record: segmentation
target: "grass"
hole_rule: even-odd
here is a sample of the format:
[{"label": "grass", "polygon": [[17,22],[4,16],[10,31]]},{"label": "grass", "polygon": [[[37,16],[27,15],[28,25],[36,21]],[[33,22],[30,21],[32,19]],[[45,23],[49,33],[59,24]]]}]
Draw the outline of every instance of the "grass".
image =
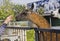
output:
[{"label": "grass", "polygon": [[34,30],[28,30],[27,33],[27,41],[34,41],[35,37],[34,34]]}]

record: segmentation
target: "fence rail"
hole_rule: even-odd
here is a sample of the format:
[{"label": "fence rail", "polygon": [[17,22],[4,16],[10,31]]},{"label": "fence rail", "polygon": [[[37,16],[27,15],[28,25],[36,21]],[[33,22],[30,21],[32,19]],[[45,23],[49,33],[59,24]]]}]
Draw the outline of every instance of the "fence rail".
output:
[{"label": "fence rail", "polygon": [[[52,33],[56,33],[56,41],[58,41],[58,34],[60,34],[60,29],[51,28],[47,29],[39,28],[35,27],[31,28],[33,27],[7,27],[7,29],[16,29],[25,30],[23,31],[34,29],[35,33],[35,41],[44,41],[44,38],[43,32],[50,32],[50,37],[51,35],[50,40],[51,41],[52,41]],[[39,31],[43,36],[43,39],[42,37],[43,40],[39,39]],[[46,39],[46,41],[47,41],[47,40]]]},{"label": "fence rail", "polygon": [[[35,41],[44,41],[44,39],[43,37],[43,40],[40,40],[39,37],[39,31],[43,36],[44,37],[43,32],[50,32],[50,37],[51,35],[50,40],[51,41],[52,41],[52,33],[56,33],[56,41],[58,41],[58,34],[60,34],[60,29],[58,28],[59,29],[52,28],[46,29],[34,27],[35,28],[29,27],[9,27],[7,28],[14,29],[18,29],[29,30],[34,29],[35,33]],[[46,41],[47,41],[47,40],[46,39]]]}]

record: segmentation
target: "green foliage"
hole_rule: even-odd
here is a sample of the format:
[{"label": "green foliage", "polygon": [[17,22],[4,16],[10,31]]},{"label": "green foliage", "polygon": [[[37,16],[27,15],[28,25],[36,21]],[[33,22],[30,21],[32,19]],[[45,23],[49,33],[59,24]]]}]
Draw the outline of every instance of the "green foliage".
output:
[{"label": "green foliage", "polygon": [[14,8],[15,14],[19,14],[21,12],[25,9],[25,6],[23,5],[14,5],[13,10]]},{"label": "green foliage", "polygon": [[41,6],[38,10],[39,15],[40,14],[43,14],[44,12],[43,6],[42,8]]},{"label": "green foliage", "polygon": [[9,0],[4,1],[6,2],[5,5],[1,6],[0,9],[0,20],[4,20],[7,16],[12,15],[14,15],[14,12],[11,5],[8,1]]},{"label": "green foliage", "polygon": [[13,16],[14,13],[12,9],[11,8],[7,8],[3,7],[0,9],[0,20],[5,19],[7,16],[12,14]]},{"label": "green foliage", "polygon": [[27,41],[34,41],[35,37],[34,39],[34,30],[28,30],[27,33]]},{"label": "green foliage", "polygon": [[[5,0],[4,3],[4,5],[0,7],[0,20],[4,20],[7,16],[11,15],[16,16],[14,15],[18,14],[25,9],[25,6],[23,5],[24,6],[20,5],[13,5],[9,3],[9,0]],[[15,18],[14,19],[15,21]]]}]

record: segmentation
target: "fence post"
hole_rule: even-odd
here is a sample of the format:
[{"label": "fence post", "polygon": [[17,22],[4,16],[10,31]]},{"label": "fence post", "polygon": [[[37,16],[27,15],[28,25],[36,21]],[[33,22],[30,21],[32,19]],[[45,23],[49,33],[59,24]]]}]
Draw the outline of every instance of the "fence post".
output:
[{"label": "fence post", "polygon": [[35,41],[39,41],[39,32],[37,28],[33,29],[35,30]]}]

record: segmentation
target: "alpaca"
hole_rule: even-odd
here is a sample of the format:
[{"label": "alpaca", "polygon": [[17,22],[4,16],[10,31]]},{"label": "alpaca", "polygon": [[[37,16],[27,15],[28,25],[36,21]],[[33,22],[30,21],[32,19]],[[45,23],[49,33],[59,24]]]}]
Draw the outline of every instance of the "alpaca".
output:
[{"label": "alpaca", "polygon": [[[30,20],[32,22],[38,26],[38,28],[50,28],[50,24],[48,22],[42,15],[38,14],[35,12],[27,10],[24,11],[16,16],[16,20],[18,21],[22,18]],[[42,33],[44,34],[44,41],[46,41],[46,37],[47,37],[47,41],[50,41],[50,33],[49,32],[45,33],[47,32]],[[52,33],[52,41],[56,41],[55,38],[56,40],[56,34],[54,33]],[[59,41],[60,40],[58,36],[58,38],[59,40],[58,41]],[[39,39],[39,41],[40,41],[40,40]],[[42,41],[43,41],[43,40],[42,39]]]}]

